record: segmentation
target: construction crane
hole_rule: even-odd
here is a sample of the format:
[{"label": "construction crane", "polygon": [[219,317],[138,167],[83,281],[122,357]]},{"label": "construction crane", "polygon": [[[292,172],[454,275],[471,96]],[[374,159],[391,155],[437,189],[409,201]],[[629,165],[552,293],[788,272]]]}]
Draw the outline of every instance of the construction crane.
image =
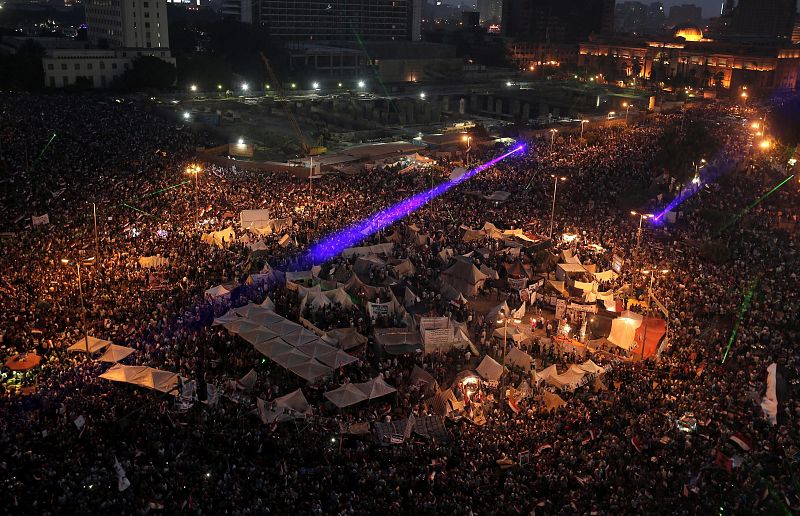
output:
[{"label": "construction crane", "polygon": [[290,125],[300,145],[302,156],[315,156],[324,153],[327,149],[322,146],[309,146],[301,129],[296,119],[293,114],[282,85],[270,65],[269,61],[262,52],[260,56],[263,62],[270,81],[274,86],[278,96],[283,98],[284,102],[281,102]]}]

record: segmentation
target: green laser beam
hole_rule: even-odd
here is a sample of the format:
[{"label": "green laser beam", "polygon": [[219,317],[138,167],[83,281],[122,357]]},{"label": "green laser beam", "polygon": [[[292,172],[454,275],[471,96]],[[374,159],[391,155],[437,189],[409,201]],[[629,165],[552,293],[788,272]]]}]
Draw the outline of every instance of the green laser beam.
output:
[{"label": "green laser beam", "polygon": [[134,210],[135,211],[139,212],[151,217],[159,219],[161,218],[159,217],[136,207],[128,204],[126,203],[121,203],[121,205],[129,208]]},{"label": "green laser beam", "polygon": [[150,192],[141,196],[129,199],[132,201],[144,199],[161,193],[169,190],[177,188],[191,182],[191,180],[186,180],[182,182],[153,192]]},{"label": "green laser beam", "polygon": [[34,161],[33,165],[34,165],[38,162],[50,145],[55,138],[57,133],[53,133],[53,134],[49,140],[40,153]]},{"label": "green laser beam", "polygon": [[[393,98],[389,93],[388,89],[383,81],[377,68],[374,64],[370,64],[369,66],[378,82],[383,89],[385,95],[388,100],[389,104],[399,116],[399,109],[396,105]],[[373,62],[360,34],[353,27],[353,23],[351,19],[350,25],[357,42],[366,56],[369,64]]]},{"label": "green laser beam", "polygon": [[794,178],[795,174],[792,174],[786,178],[755,201],[738,214],[727,224],[718,232],[718,234],[723,232],[732,225],[734,224],[755,207],[793,178]]},{"label": "green laser beam", "polygon": [[751,282],[741,304],[733,330],[728,342],[726,350],[722,359],[722,364],[724,364],[726,360],[732,345],[735,340],[738,333],[738,329],[743,319],[744,315],[749,308],[756,286],[760,280],[760,276],[756,276]]}]

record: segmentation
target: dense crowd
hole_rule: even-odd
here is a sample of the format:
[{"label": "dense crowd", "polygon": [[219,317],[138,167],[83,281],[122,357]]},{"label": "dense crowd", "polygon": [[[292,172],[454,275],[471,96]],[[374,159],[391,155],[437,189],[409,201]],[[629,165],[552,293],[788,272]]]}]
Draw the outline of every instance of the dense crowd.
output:
[{"label": "dense crowd", "polygon": [[[798,363],[792,346],[797,339],[797,186],[793,181],[757,205],[755,201],[786,176],[783,166],[753,147],[747,120],[718,105],[651,117],[636,125],[593,130],[591,140],[532,140],[525,155],[503,162],[431,202],[365,243],[376,243],[396,231],[395,258],[409,259],[417,270],[404,284],[420,298],[421,312],[445,315],[466,323],[480,356],[457,350],[446,354],[386,356],[371,342],[354,352],[360,360],[312,386],[260,355],[250,345],[211,322],[231,306],[272,298],[276,312],[295,321],[304,315],[324,330],[351,326],[369,337],[375,327],[401,323],[371,318],[363,307],[330,306],[314,314],[302,308],[297,294],[276,283],[245,285],[249,273],[297,268],[308,244],[447,178],[451,164],[404,173],[367,173],[355,178],[329,175],[312,183],[285,175],[205,164],[197,182],[184,171],[206,136],[159,114],[145,103],[64,96],[0,95],[1,244],[0,263],[0,331],[3,357],[37,349],[44,361],[29,377],[35,388],[21,393],[5,387],[0,398],[0,478],[9,512],[18,514],[189,512],[220,514],[373,514],[389,511],[432,514],[768,513],[800,510],[800,492],[796,486],[797,386],[790,381],[775,426],[766,421],[759,405],[769,364],[775,362],[786,377],[796,379]],[[463,226],[479,228],[486,222],[548,236],[554,176],[568,178],[559,185],[554,235],[573,232],[607,250],[591,257],[601,271],[610,268],[612,253],[624,254],[632,263],[612,286],[630,285],[631,298],[642,292],[649,280],[637,269],[654,267],[671,271],[654,284],[654,294],[669,310],[670,346],[656,360],[618,360],[603,378],[606,390],[587,387],[563,395],[567,405],[553,412],[526,400],[518,413],[498,403],[487,414],[485,425],[448,421],[449,440],[412,439],[389,447],[371,437],[339,435],[340,423],[376,422],[427,414],[426,392],[410,381],[413,366],[423,366],[444,386],[486,353],[498,355],[493,323],[475,303],[452,302],[440,295],[439,275],[451,262],[440,251],[464,254],[488,247],[481,264],[500,271],[511,259],[496,241],[462,242]],[[89,334],[137,349],[124,363],[148,365],[221,386],[255,368],[259,379],[248,397],[225,397],[213,408],[199,402],[187,411],[176,410],[170,396],[96,378],[109,366],[64,350],[83,335],[76,269],[60,261],[96,255],[96,264],[81,268]],[[667,130],[700,123],[717,145],[674,224],[647,225],[637,252],[637,220],[623,207],[632,190],[661,193],[636,210],[657,210],[684,188],[655,161]],[[279,242],[280,234],[264,238],[265,250],[253,254],[243,242],[216,247],[201,242],[201,233],[230,227],[241,209],[268,208],[275,218],[291,217],[290,246]],[[266,425],[254,414],[253,397],[272,400],[299,387],[314,407],[314,415],[301,422]],[[363,382],[379,373],[399,391],[393,396],[337,411],[321,394],[344,382]],[[531,342],[527,348],[544,365],[565,366],[578,358]],[[224,282],[243,283],[235,297],[222,302],[204,298],[205,289]],[[335,258],[321,267],[324,279],[347,279],[354,260]],[[386,301],[389,271],[377,268],[364,278]],[[169,266],[156,274],[138,265],[138,257],[158,254],[169,259]],[[519,306],[519,297],[498,282],[489,301]],[[468,192],[510,191],[510,202],[495,204]],[[728,437],[738,431],[755,443],[749,451],[732,449]],[[743,461],[730,471],[714,462],[718,449]],[[700,423],[695,433],[680,432],[675,421],[689,413]],[[530,463],[506,469],[497,462],[529,451]],[[117,490],[116,462],[125,470],[131,487]],[[28,227],[29,218],[47,213],[50,224]],[[490,158],[500,150],[486,146],[470,158]],[[431,238],[419,246],[408,225]],[[513,369],[509,384],[517,385],[524,375]],[[599,363],[611,363],[607,355],[590,356]]]}]

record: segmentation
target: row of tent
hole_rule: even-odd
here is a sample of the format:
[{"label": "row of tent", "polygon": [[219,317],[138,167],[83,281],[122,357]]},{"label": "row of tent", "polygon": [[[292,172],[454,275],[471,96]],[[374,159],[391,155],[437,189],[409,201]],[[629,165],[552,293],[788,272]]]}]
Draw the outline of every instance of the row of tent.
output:
[{"label": "row of tent", "polygon": [[[247,305],[229,310],[226,314],[214,320],[214,325],[222,325],[231,333],[239,336],[253,346],[259,352],[288,370],[308,381],[313,382],[331,373],[333,369],[345,366],[358,359],[322,339],[315,333],[277,314],[270,308],[271,302],[268,298],[260,306],[251,302]],[[333,343],[335,339],[327,339]]]},{"label": "row of tent", "polygon": [[367,400],[371,400],[394,393],[397,389],[386,383],[382,376],[380,375],[368,381],[360,383],[346,383],[335,389],[324,393],[324,397],[339,408],[344,408]]}]

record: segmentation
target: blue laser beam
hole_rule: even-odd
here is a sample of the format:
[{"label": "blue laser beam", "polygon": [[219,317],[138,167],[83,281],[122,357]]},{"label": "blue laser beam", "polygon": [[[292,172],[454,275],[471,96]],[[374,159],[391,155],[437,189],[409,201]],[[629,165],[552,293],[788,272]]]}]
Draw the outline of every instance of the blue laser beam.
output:
[{"label": "blue laser beam", "polygon": [[333,234],[316,243],[308,252],[307,259],[314,264],[322,263],[338,255],[346,248],[351,247],[368,237],[398,221],[454,187],[507,158],[526,149],[525,144],[520,144],[509,151],[477,167],[470,170],[461,176],[444,182],[428,190],[415,195],[396,204],[377,212],[368,218]]}]

